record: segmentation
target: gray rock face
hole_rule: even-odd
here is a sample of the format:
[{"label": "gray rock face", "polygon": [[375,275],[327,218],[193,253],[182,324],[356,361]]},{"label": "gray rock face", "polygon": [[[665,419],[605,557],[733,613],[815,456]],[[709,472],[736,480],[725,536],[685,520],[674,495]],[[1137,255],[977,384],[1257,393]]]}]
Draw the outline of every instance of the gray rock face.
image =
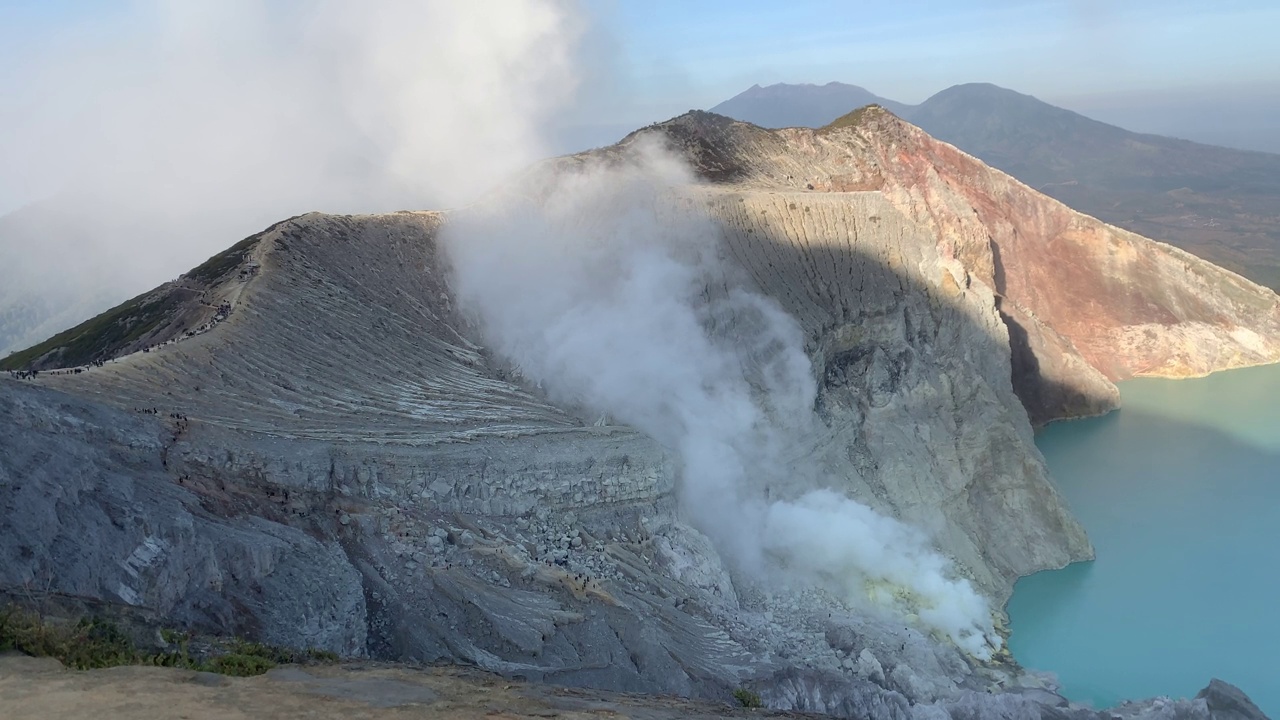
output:
[{"label": "gray rock face", "polygon": [[0,587],[87,597],[146,608],[176,623],[213,630],[238,632],[289,645],[306,645],[346,654],[364,654],[367,632],[360,580],[337,543],[319,541],[297,528],[254,515],[236,518],[209,505],[166,472],[162,459],[165,429],[153,417],[140,418],[41,388],[9,385],[0,394],[0,422],[6,429],[4,452],[0,454],[0,506],[4,512],[4,531],[0,533]]},{"label": "gray rock face", "polygon": [[771,131],[708,113],[693,112],[633,133],[615,148],[596,152],[620,154],[655,137],[674,146],[705,180],[757,192],[800,193],[802,197],[866,191],[878,192],[929,236],[939,255],[958,260],[969,274],[969,283],[983,283],[995,293],[1013,344],[1014,387],[1037,425],[1055,419],[1102,414],[1118,406],[1118,393],[1111,381],[1137,376],[1185,377],[1280,360],[1280,298],[1272,291],[1175,248],[1112,227],[1058,203],[879,108],[863,108],[818,131],[796,128]]},{"label": "gray rock face", "polygon": [[[1093,717],[1088,711],[1062,706],[1053,690],[989,694],[1005,688],[1038,686],[1005,657],[983,664],[905,622],[806,588],[773,587],[736,575],[676,507],[677,464],[668,450],[631,429],[552,405],[476,342],[474,332],[454,307],[435,243],[439,214],[403,213],[372,217],[306,216],[274,225],[195,298],[167,289],[180,317],[213,303],[220,319],[193,335],[176,323],[156,324],[149,348],[79,371],[0,383],[0,558],[0,590],[28,587],[149,609],[166,622],[385,659],[464,662],[514,677],[562,684],[730,700],[734,688],[750,687],[777,708],[810,709],[851,717]],[[1017,576],[1090,556],[1088,542],[1049,484],[1024,411],[1012,388],[1009,339],[993,293],[917,224],[876,193],[811,194],[704,188],[692,192],[722,231],[725,247],[757,285],[799,320],[819,381],[818,432],[798,451],[816,455],[850,496],[922,528],[998,606]],[[116,355],[133,348],[106,335],[89,339]],[[1181,706],[1208,718],[1204,698]],[[1156,705],[1142,705],[1133,717],[1158,717]]]},{"label": "gray rock face", "polygon": [[1215,678],[1209,685],[1198,693],[1195,699],[1204,702],[1211,716],[1217,720],[1258,720],[1266,717],[1261,711],[1247,696],[1244,692],[1231,684]]},{"label": "gray rock face", "polygon": [[973,279],[959,262],[943,258],[930,238],[877,192],[823,193],[712,191],[705,200],[723,227],[729,246],[764,292],[778,299],[805,329],[820,381],[819,413],[829,434],[815,439],[811,452],[820,454],[831,474],[847,479],[850,494],[886,513],[927,529],[984,591],[1002,605],[1017,577],[1092,556],[1088,541],[1050,484],[1023,411],[1010,383],[1009,340],[990,289]]}]

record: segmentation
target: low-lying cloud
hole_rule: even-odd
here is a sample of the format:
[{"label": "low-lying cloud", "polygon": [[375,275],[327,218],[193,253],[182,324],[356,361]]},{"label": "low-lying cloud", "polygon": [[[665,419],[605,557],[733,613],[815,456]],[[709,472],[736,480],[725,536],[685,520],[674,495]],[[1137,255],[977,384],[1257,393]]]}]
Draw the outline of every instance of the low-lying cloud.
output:
[{"label": "low-lying cloud", "polygon": [[447,207],[468,201],[505,175],[551,153],[542,142],[555,115],[572,102],[579,80],[581,39],[589,26],[585,14],[570,0],[503,0],[500,10],[486,3],[398,0],[137,0],[106,9],[90,6],[46,10],[55,19],[27,38],[0,28],[0,66],[0,209],[0,353],[43,338],[106,307],[178,275],[231,244],[279,219],[308,211],[366,212]]}]

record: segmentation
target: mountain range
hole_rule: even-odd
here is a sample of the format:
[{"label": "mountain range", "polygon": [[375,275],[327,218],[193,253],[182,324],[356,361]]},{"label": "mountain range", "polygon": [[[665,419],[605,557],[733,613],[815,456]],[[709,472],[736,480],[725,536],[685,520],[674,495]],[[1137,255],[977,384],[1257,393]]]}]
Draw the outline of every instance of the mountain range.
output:
[{"label": "mountain range", "polygon": [[776,85],[752,88],[710,109],[714,112],[767,127],[821,127],[858,106],[876,103],[941,139],[1080,211],[1139,234],[1172,244],[1273,288],[1280,287],[1280,155],[1218,147],[1167,137],[1131,132],[1040,101],[1034,97],[989,84],[964,84],[945,89],[918,105],[900,104],[877,96],[858,86],[830,83],[826,85]]}]

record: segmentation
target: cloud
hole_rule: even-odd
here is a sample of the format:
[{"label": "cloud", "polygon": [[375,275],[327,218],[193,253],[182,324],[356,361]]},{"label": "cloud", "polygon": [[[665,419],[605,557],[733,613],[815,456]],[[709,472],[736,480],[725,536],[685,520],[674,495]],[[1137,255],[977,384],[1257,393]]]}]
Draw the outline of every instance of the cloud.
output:
[{"label": "cloud", "polygon": [[[17,295],[66,311],[82,316],[168,279],[275,220],[311,210],[362,212],[447,207],[468,201],[509,173],[551,153],[543,141],[554,114],[572,103],[583,61],[579,55],[589,22],[575,3],[552,0],[505,0],[500,11],[474,2],[388,0],[366,3],[247,0],[173,0],[130,3],[116,13],[77,26],[72,17],[46,37],[22,45],[10,64],[23,72],[0,74],[0,207],[37,202],[0,225],[0,257],[22,257],[21,268],[0,269],[0,283]],[[76,278],[76,287],[63,287],[67,274]]]}]

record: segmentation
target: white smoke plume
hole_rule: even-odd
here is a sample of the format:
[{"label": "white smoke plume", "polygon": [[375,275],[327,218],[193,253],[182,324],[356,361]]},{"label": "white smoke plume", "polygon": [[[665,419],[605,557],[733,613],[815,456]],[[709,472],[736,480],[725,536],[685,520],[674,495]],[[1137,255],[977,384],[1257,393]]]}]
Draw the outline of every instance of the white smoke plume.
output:
[{"label": "white smoke plume", "polygon": [[[272,222],[307,211],[370,212],[446,207],[468,201],[508,173],[553,153],[542,143],[557,115],[572,104],[584,61],[578,53],[588,20],[572,0],[504,0],[500,4],[431,0],[137,0],[107,4],[80,4],[43,11],[0,8],[0,353],[41,339],[175,276]],[[19,19],[47,15],[55,19],[23,32]]]},{"label": "white smoke plume", "polygon": [[680,457],[680,506],[740,570],[754,575],[825,587],[855,604],[870,600],[910,613],[975,656],[986,657],[999,643],[987,604],[966,580],[953,578],[947,560],[931,549],[924,535],[828,488],[841,485],[809,461],[787,457],[814,420],[816,385],[799,326],[772,300],[752,290],[725,255],[718,228],[684,192],[691,179],[681,163],[652,145],[622,165],[588,162],[559,173],[536,173],[536,197],[511,193],[460,213],[446,226],[444,244],[452,262],[454,287],[463,308],[475,317],[487,342],[553,399],[582,409],[586,418],[604,413],[657,439]]}]

